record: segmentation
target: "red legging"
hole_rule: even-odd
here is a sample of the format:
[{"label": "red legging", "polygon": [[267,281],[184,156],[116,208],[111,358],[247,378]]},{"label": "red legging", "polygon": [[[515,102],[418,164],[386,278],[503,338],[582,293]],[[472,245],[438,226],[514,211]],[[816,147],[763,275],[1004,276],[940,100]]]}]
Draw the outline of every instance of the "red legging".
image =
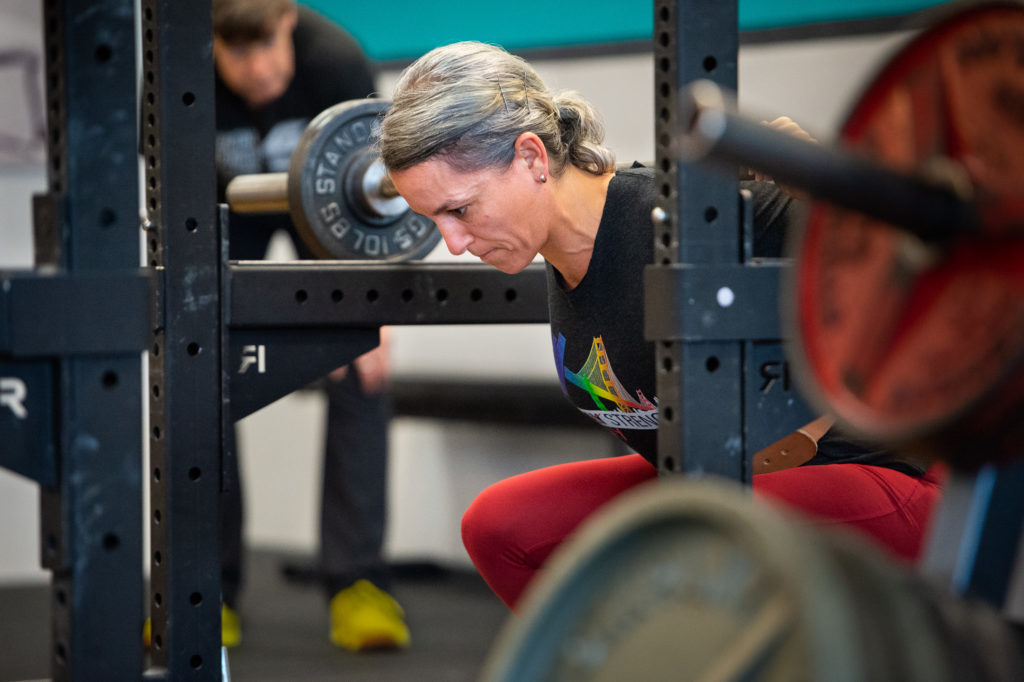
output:
[{"label": "red legging", "polygon": [[[486,582],[505,604],[514,609],[520,595],[554,549],[591,513],[624,491],[656,477],[657,470],[639,454],[558,465],[514,476],[486,488],[473,502],[462,518],[462,539],[472,561]],[[799,467],[753,477],[754,496],[775,498],[808,514],[823,526],[842,525],[858,529],[903,559],[915,560],[920,552],[925,528],[941,489],[939,468],[918,479],[888,468],[856,464],[832,464]]]}]

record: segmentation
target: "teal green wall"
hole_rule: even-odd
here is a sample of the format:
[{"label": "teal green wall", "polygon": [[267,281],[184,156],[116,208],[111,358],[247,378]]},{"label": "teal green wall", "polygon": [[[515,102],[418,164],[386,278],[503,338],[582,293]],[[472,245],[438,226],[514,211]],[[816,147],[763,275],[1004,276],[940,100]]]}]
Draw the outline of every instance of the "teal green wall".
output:
[{"label": "teal green wall", "polygon": [[[520,0],[516,2],[479,2],[475,4],[429,0],[383,0],[379,2],[356,2],[349,0],[300,0],[345,26],[362,44],[371,57],[382,60],[414,58],[436,46],[459,40],[471,39],[497,43],[513,50],[626,41],[650,40],[653,29],[653,2],[646,0]],[[901,15],[943,3],[934,0],[739,0],[740,30],[757,30],[823,22]]]}]

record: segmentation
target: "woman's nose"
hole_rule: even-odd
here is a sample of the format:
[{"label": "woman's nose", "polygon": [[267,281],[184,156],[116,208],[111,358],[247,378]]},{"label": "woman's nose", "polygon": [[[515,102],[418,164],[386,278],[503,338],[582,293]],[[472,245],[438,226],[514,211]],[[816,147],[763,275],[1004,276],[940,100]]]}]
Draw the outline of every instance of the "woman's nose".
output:
[{"label": "woman's nose", "polygon": [[453,220],[437,221],[437,226],[451,254],[458,255],[465,253],[470,243],[473,241],[471,235],[459,224]]}]

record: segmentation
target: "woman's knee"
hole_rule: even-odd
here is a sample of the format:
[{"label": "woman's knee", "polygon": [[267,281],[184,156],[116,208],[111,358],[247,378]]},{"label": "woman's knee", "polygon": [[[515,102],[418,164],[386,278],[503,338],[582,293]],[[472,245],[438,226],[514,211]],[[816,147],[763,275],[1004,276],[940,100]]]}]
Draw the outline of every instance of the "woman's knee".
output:
[{"label": "woman's knee", "polygon": [[508,530],[504,522],[508,515],[508,510],[505,506],[504,496],[493,490],[498,483],[483,490],[472,502],[463,514],[461,522],[461,535],[464,546],[475,563],[478,555],[488,555],[496,545],[504,544],[504,537]]}]

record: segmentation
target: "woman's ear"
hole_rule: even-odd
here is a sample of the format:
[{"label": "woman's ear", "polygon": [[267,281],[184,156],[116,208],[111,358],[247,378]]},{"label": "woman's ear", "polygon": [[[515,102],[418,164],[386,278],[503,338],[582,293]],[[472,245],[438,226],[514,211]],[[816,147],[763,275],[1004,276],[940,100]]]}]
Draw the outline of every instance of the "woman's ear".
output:
[{"label": "woman's ear", "polygon": [[541,140],[534,132],[523,132],[515,141],[515,162],[520,162],[541,182],[545,182],[548,175],[548,157],[546,148]]}]

